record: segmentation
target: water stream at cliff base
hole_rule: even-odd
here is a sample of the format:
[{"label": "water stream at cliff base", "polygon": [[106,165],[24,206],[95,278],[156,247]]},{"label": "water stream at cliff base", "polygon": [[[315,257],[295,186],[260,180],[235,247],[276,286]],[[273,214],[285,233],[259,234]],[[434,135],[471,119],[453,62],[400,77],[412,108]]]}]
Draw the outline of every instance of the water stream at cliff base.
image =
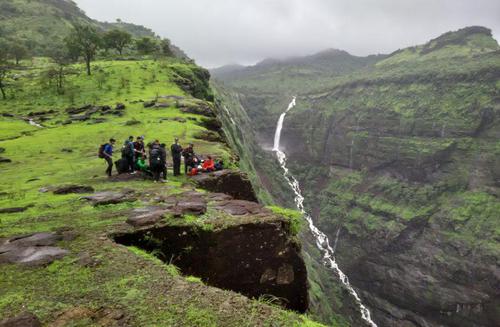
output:
[{"label": "water stream at cliff base", "polygon": [[341,271],[334,257],[334,251],[330,244],[327,236],[315,226],[311,216],[305,211],[304,204],[304,198],[298,181],[290,172],[286,164],[286,154],[280,150],[280,146],[281,132],[286,114],[296,105],[296,98],[295,96],[284,113],[282,113],[278,121],[275,134],[273,151],[275,152],[283,170],[283,175],[292,189],[295,195],[295,203],[299,211],[301,212],[308,223],[309,228],[315,239],[317,248],[323,253],[323,262],[325,266],[334,271],[338,275],[340,280],[354,298],[355,299],[361,313],[362,318],[370,327],[378,327],[371,318],[371,314],[367,307],[365,307],[357,293],[350,283],[347,276]]}]

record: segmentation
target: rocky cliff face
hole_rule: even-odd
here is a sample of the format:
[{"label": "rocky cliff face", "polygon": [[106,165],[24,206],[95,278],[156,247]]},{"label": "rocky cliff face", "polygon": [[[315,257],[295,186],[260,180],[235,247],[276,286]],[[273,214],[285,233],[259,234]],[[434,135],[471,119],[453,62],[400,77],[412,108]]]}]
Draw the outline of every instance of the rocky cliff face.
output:
[{"label": "rocky cliff face", "polygon": [[259,94],[251,76],[247,84],[244,76],[225,82],[234,85],[248,111],[253,111],[256,139],[264,146],[272,140],[279,104],[288,100],[286,86],[299,93],[297,108],[286,117],[282,136],[282,143],[294,175],[299,178],[311,213],[324,231],[334,240],[338,235],[337,256],[341,266],[348,274],[381,326],[497,326],[500,322],[498,309],[500,299],[498,262],[500,255],[498,227],[500,207],[498,199],[500,181],[498,142],[500,135],[500,103],[498,99],[498,85],[500,77],[500,55],[497,44],[487,29],[475,27],[446,34],[422,46],[401,50],[353,73],[314,81],[312,76],[305,92],[293,88],[296,82],[282,83],[283,88],[271,94]]}]

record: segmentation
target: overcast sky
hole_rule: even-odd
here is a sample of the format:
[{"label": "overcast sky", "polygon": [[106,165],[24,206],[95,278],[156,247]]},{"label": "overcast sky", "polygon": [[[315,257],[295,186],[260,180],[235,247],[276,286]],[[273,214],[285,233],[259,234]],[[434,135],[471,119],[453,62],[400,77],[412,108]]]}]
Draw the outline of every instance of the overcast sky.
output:
[{"label": "overcast sky", "polygon": [[365,55],[379,53],[389,53],[400,48],[423,43],[447,31],[471,25],[481,25],[491,28],[497,41],[500,35],[500,0],[244,0],[75,0],[90,17],[105,21],[114,21],[118,19],[147,26],[161,36],[169,38],[200,64],[210,68],[231,63],[251,64],[269,57],[283,57],[310,54],[329,48],[342,49],[356,55]]}]

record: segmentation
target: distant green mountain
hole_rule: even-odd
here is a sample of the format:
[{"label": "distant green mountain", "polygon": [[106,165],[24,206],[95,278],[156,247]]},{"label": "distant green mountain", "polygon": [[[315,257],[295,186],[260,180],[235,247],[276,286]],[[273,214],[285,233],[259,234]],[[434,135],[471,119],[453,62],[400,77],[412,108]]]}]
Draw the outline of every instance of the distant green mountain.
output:
[{"label": "distant green mountain", "polygon": [[[334,49],[328,49],[313,55],[302,57],[295,57],[283,59],[266,59],[253,66],[230,65],[211,70],[212,75],[219,80],[228,82],[229,80],[235,86],[239,86],[256,90],[277,91],[280,89],[289,91],[298,90],[303,91],[307,89],[316,88],[311,83],[310,77],[313,76],[317,79],[330,79],[342,76],[361,69],[370,67],[379,61],[385,59],[387,55],[375,55],[364,57],[360,57],[352,55],[345,51]],[[238,80],[245,80],[241,85],[238,84]],[[277,79],[281,83],[276,83]]]},{"label": "distant green mountain", "polygon": [[[34,55],[43,55],[56,44],[60,43],[68,33],[73,23],[87,23],[95,26],[99,29],[105,31],[112,29],[121,29],[130,33],[135,37],[157,37],[155,33],[150,29],[143,26],[120,21],[114,22],[99,22],[88,17],[77,5],[74,1],[68,0],[0,0],[0,37],[10,39],[16,39],[23,40],[28,46]],[[179,57],[188,58],[179,48],[173,46],[174,53]]]}]

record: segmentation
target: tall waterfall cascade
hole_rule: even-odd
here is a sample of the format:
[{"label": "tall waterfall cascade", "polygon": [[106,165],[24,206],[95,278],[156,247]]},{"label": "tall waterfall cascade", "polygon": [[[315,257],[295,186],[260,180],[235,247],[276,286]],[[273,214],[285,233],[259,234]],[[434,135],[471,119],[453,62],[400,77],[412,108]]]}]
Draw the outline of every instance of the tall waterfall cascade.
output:
[{"label": "tall waterfall cascade", "polygon": [[334,256],[334,250],[330,245],[328,237],[316,227],[311,216],[305,211],[304,204],[304,198],[298,181],[291,173],[287,167],[287,162],[286,154],[280,150],[280,146],[281,134],[285,117],[288,112],[296,106],[296,98],[295,96],[284,113],[281,114],[278,121],[274,139],[274,145],[273,150],[276,154],[279,162],[283,170],[283,175],[291,188],[295,195],[295,202],[297,209],[301,212],[308,223],[309,228],[316,241],[316,245],[323,255],[323,262],[325,266],[335,272],[344,286],[354,298],[359,308],[363,320],[371,327],[377,327],[376,323],[371,319],[371,315],[369,310],[362,302],[360,297],[350,283],[346,274],[342,272],[337,263]]}]

